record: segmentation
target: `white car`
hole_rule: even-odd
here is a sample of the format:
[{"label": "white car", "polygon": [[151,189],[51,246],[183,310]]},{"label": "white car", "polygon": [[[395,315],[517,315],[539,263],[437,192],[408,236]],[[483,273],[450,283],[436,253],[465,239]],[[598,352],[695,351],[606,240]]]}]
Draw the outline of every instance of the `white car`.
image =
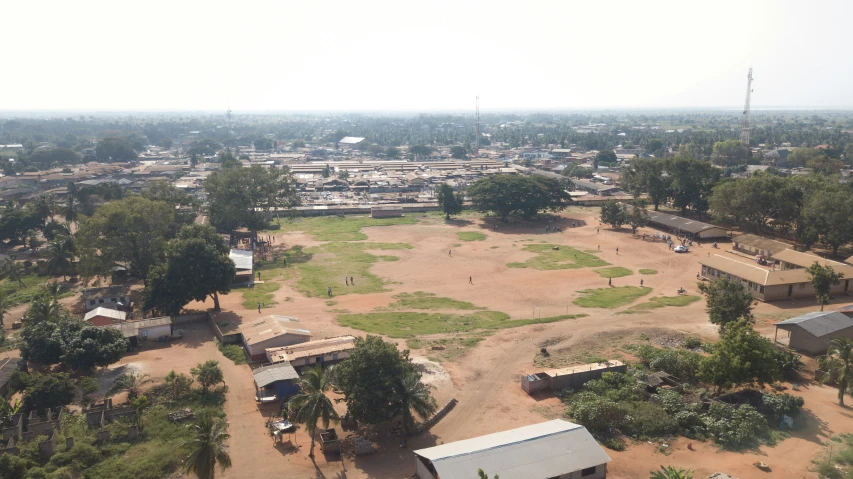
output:
[{"label": "white car", "polygon": [[689,251],[689,248],[686,246],[681,245],[674,247],[673,251],[677,253],[684,253]]}]

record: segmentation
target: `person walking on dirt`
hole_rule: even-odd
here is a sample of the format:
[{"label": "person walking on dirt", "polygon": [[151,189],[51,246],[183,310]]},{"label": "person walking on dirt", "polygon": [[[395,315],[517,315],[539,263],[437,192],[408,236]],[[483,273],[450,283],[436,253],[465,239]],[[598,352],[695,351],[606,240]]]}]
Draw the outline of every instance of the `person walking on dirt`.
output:
[{"label": "person walking on dirt", "polygon": [[261,304],[259,301],[257,304],[258,312],[261,313]]},{"label": "person walking on dirt", "polygon": [[469,276],[469,284],[473,284],[472,276]]},{"label": "person walking on dirt", "polygon": [[612,278],[608,278],[608,285],[611,286],[612,286]]},{"label": "person walking on dirt", "polygon": [[644,281],[642,278],[640,281],[640,286],[642,287],[644,285]]},{"label": "person walking on dirt", "polygon": [[332,287],[330,286],[327,291],[329,297],[333,296],[332,295]]},{"label": "person walking on dirt", "polygon": [[285,258],[283,258],[283,263],[284,267],[287,267],[287,259]]},{"label": "person walking on dirt", "polygon": [[349,280],[347,276],[345,276],[345,282],[348,287],[349,285]]},{"label": "person walking on dirt", "polygon": [[350,277],[350,285],[353,286],[354,286],[354,279],[351,275]]},{"label": "person walking on dirt", "polygon": [[617,246],[616,251],[616,255],[620,254],[619,253],[619,249]]},{"label": "person walking on dirt", "polygon": [[452,250],[449,250],[448,253],[448,255],[452,257]]}]

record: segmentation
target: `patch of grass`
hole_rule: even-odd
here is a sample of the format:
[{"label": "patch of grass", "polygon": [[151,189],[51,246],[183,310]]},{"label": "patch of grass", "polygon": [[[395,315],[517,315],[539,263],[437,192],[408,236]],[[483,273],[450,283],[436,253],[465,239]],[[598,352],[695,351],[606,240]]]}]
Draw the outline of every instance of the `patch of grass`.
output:
[{"label": "patch of grass", "polygon": [[351,313],[351,310],[347,309],[333,309],[329,311],[333,312],[331,313],[342,314]]},{"label": "patch of grass", "polygon": [[[370,272],[371,265],[379,260],[381,255],[377,256],[366,251],[371,250],[393,250],[412,249],[411,245],[403,243],[364,243],[335,242],[308,248],[307,252],[313,255],[316,260],[295,265],[299,272],[299,278],[295,288],[310,297],[322,297],[327,295],[328,286],[333,286],[333,295],[356,294],[361,294],[387,291],[384,287],[388,283]],[[346,286],[339,281],[345,277],[354,277],[355,285]]]},{"label": "patch of grass", "polygon": [[413,217],[387,218],[374,218],[359,216],[349,216],[341,218],[336,216],[327,216],[325,217],[299,218],[293,221],[282,221],[280,229],[264,231],[260,233],[294,232],[299,231],[309,234],[319,241],[361,241],[367,239],[366,235],[361,232],[361,228],[380,226],[407,225],[415,224],[419,221]]},{"label": "patch of grass", "polygon": [[242,306],[247,309],[257,309],[257,303],[261,303],[261,308],[264,309],[269,308],[278,303],[273,300],[273,292],[277,291],[281,285],[277,283],[267,282],[260,284],[256,284],[251,288],[246,288],[243,292],[243,301]]},{"label": "patch of grass", "polygon": [[645,295],[650,293],[653,289],[646,287],[625,286],[618,287],[591,289],[578,291],[584,295],[572,301],[576,305],[589,308],[616,308],[628,304]]},{"label": "patch of grass", "polygon": [[220,352],[226,357],[238,365],[247,364],[248,362],[246,355],[242,347],[237,344],[224,344],[217,340],[216,339],[217,346]]},{"label": "patch of grass", "polygon": [[631,307],[630,310],[638,311],[642,311],[655,309],[670,306],[680,307],[689,305],[701,299],[700,296],[681,295],[677,296],[665,297],[667,296],[649,298],[649,302],[639,304]]},{"label": "patch of grass", "polygon": [[325,303],[328,306],[333,306],[338,304],[338,301],[332,300],[325,301]]},{"label": "patch of grass", "polygon": [[[40,276],[34,273],[20,275],[23,286],[19,282],[6,279],[0,281],[0,293],[5,294],[8,299],[10,307],[32,302],[44,289],[44,286],[49,282],[57,280],[48,276]],[[63,284],[63,292],[59,294],[58,298],[62,298],[70,296],[76,293],[70,290]]]},{"label": "patch of grass", "polygon": [[638,272],[643,275],[653,275],[658,273],[658,271],[657,270],[644,268],[645,269],[640,269]]},{"label": "patch of grass", "polygon": [[419,310],[436,310],[445,309],[468,310],[485,310],[486,308],[477,306],[469,302],[459,301],[444,297],[438,297],[431,293],[418,291],[414,293],[403,293],[393,296],[397,301],[389,305],[386,309],[393,310],[408,310],[412,309]]},{"label": "patch of grass", "polygon": [[393,262],[394,261],[398,261],[400,258],[396,256],[388,255],[381,255],[383,256],[378,256],[379,259],[383,261]]},{"label": "patch of grass", "polygon": [[595,254],[599,252],[599,250],[585,249],[587,250],[582,250],[586,253]]},{"label": "patch of grass", "polygon": [[460,247],[463,245],[460,243],[454,243],[450,246],[455,247]]},{"label": "patch of grass", "polygon": [[615,278],[627,276],[634,274],[632,271],[626,268],[622,267],[611,267],[609,268],[604,268],[595,270],[599,275],[605,278]]},{"label": "patch of grass", "polygon": [[406,341],[408,349],[423,349],[428,351],[441,362],[452,362],[463,356],[472,348],[473,348],[486,338],[479,336],[473,336],[469,337],[464,337],[444,338],[431,340],[423,339],[409,339]]},{"label": "patch of grass", "polygon": [[525,320],[511,320],[507,313],[492,311],[479,311],[464,315],[435,313],[407,312],[379,312],[360,314],[348,314],[338,316],[337,320],[341,325],[372,333],[376,333],[398,338],[409,338],[429,334],[466,332],[483,329],[500,329],[518,327],[533,324],[547,323],[580,317],[586,315],[565,315]]},{"label": "patch of grass", "polygon": [[462,231],[456,233],[459,240],[468,242],[473,241],[483,241],[488,237],[484,234],[479,232]]},{"label": "patch of grass", "polygon": [[497,249],[500,247],[498,246],[491,246],[490,249]]},{"label": "patch of grass", "polygon": [[[587,267],[594,267],[607,266],[610,264],[595,256],[564,245],[542,244],[532,244],[524,246],[523,250],[538,253],[535,257],[529,259],[523,263],[509,263],[507,266],[511,268],[530,268],[542,270],[573,269]],[[560,248],[555,251],[554,247]]]}]

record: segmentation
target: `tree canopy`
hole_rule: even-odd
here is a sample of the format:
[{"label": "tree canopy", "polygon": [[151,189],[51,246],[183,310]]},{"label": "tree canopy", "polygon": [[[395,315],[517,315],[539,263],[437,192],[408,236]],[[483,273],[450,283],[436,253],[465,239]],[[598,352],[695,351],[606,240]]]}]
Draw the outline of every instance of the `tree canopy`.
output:
[{"label": "tree canopy", "polygon": [[219,231],[230,231],[244,226],[251,229],[261,229],[267,225],[267,213],[274,208],[291,208],[301,203],[296,189],[295,181],[288,169],[276,168],[265,169],[259,166],[246,167],[225,168],[210,175],[205,181],[205,187],[210,205],[209,212],[210,223]]},{"label": "tree canopy", "polygon": [[132,161],[137,159],[137,153],[132,143],[127,138],[110,137],[98,141],[95,151],[97,159],[102,162],[119,162]]},{"label": "tree canopy", "polygon": [[458,214],[462,211],[464,199],[461,193],[455,193],[450,185],[446,183],[441,183],[436,189],[436,198],[442,211],[446,215],[446,219],[450,219],[450,216]]},{"label": "tree canopy", "polygon": [[821,307],[822,312],[825,305],[829,304],[831,287],[839,284],[844,277],[843,273],[836,273],[832,267],[828,265],[821,265],[817,260],[813,264],[806,269],[818,303]]},{"label": "tree canopy", "polygon": [[506,222],[509,216],[516,215],[529,219],[544,211],[559,211],[568,206],[571,200],[562,183],[556,180],[537,175],[526,176],[507,174],[489,175],[476,181],[467,189],[473,208],[482,212],[493,212]]},{"label": "tree canopy", "polygon": [[741,321],[728,324],[722,335],[721,340],[714,345],[712,354],[701,361],[699,370],[700,376],[704,381],[716,386],[718,394],[722,389],[738,386],[755,384],[762,385],[778,380],[781,374],[776,359],[776,350],[772,343],[754,330],[748,322]]},{"label": "tree canopy", "polygon": [[726,278],[722,278],[707,283],[701,282],[698,286],[699,291],[705,295],[710,322],[719,326],[722,332],[730,324],[740,321],[753,322],[752,312],[754,299],[752,295],[740,281],[733,281]]}]

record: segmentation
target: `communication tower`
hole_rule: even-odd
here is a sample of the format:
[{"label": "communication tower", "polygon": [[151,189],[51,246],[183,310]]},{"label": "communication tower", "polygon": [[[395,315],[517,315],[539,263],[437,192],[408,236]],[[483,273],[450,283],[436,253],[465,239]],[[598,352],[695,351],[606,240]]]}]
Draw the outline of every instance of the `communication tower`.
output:
[{"label": "communication tower", "polygon": [[480,124],[479,101],[479,96],[476,96],[476,142],[474,152],[476,157],[479,155],[480,135]]},{"label": "communication tower", "polygon": [[748,82],[742,122],[740,140],[742,145],[748,148],[750,147],[750,108],[752,87],[751,87],[753,79],[752,72],[752,68],[750,67],[748,75]]}]

